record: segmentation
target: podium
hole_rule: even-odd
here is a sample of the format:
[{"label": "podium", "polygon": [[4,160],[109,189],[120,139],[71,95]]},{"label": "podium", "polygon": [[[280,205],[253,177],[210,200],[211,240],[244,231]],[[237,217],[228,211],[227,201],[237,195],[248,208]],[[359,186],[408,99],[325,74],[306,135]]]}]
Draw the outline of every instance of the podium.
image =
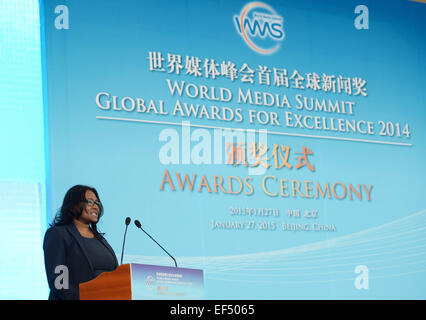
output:
[{"label": "podium", "polygon": [[199,300],[204,298],[204,290],[203,271],[198,269],[179,268],[162,266],[139,264],[122,264],[115,270],[111,272],[105,272],[101,274],[96,278],[90,281],[79,284],[80,296],[80,300],[154,300],[171,299],[175,300],[184,299]]}]

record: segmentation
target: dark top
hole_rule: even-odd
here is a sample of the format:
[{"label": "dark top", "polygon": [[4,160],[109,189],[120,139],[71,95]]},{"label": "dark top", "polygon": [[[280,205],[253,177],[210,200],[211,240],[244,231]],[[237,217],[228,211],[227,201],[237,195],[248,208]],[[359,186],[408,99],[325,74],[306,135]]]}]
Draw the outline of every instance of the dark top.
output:
[{"label": "dark top", "polygon": [[116,267],[116,261],[114,257],[111,253],[101,241],[95,237],[93,238],[86,238],[81,236],[85,248],[87,252],[91,259],[95,272],[95,277],[99,276],[103,272],[107,271],[108,272],[113,271]]},{"label": "dark top", "polygon": [[[72,224],[61,226],[55,226],[48,229],[45,234],[43,245],[46,274],[50,290],[49,300],[75,300],[79,299],[79,284],[93,279],[103,271],[106,270],[110,271],[118,267],[118,262],[114,252],[111,247],[102,235],[96,234],[97,239],[87,239],[81,236],[73,222]],[[87,245],[88,240],[93,241],[93,245]],[[94,269],[99,267],[99,270]]]}]

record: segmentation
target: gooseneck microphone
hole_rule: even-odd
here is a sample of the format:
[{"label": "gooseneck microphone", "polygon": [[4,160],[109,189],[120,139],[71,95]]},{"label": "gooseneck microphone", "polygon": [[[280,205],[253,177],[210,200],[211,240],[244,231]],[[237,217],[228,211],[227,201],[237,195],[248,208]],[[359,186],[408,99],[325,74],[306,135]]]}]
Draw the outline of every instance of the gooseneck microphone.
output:
[{"label": "gooseneck microphone", "polygon": [[126,226],[124,235],[123,242],[121,257],[121,261],[120,265],[121,264],[123,263],[123,259],[125,243],[126,235],[128,227],[129,223],[130,225],[131,219],[130,217],[127,217],[125,221]]},{"label": "gooseneck microphone", "polygon": [[177,264],[175,258],[165,249],[153,238],[143,229],[139,220],[135,220],[134,222],[137,228],[141,229],[144,233],[150,237],[158,246],[172,258],[175,264],[175,267],[177,267]]}]

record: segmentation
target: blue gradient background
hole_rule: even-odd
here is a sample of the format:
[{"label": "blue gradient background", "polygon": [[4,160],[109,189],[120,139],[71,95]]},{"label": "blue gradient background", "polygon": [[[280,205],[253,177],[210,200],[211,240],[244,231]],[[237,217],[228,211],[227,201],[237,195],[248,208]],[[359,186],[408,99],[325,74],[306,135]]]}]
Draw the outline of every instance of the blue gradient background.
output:
[{"label": "blue gradient background", "polygon": [[[325,299],[424,298],[426,255],[424,182],[425,134],[425,43],[424,38],[426,5],[409,1],[366,1],[369,11],[369,30],[356,30],[354,25],[356,1],[267,1],[283,17],[286,36],[279,51],[273,55],[263,56],[249,49],[235,29],[233,19],[248,2],[242,1],[94,1],[61,1],[70,11],[70,30],[57,30],[54,26],[56,1],[44,1],[45,49],[49,147],[51,209],[53,213],[58,209],[67,190],[74,184],[87,184],[98,188],[106,212],[99,225],[117,254],[121,254],[121,244],[126,216],[141,220],[143,227],[174,255],[181,267],[204,269],[206,299]],[[171,115],[176,98],[170,95],[165,79],[182,80],[203,85],[229,88],[235,93],[239,88],[285,94],[290,98],[299,93],[311,97],[337,99],[356,102],[355,115],[341,117],[375,121],[381,120],[410,124],[411,138],[368,137],[358,134],[333,134],[342,137],[411,143],[410,147],[268,135],[268,145],[285,144],[298,153],[304,145],[315,152],[311,159],[316,171],[270,168],[267,173],[277,178],[373,185],[372,201],[286,198],[271,198],[264,194],[261,183],[262,176],[253,176],[255,193],[251,196],[215,194],[182,191],[159,190],[164,171],[194,174],[212,176],[248,176],[246,168],[221,165],[162,165],[157,157],[162,144],[158,135],[168,126],[101,120],[95,116],[112,116],[147,120],[180,122],[188,119],[194,124],[256,129],[266,128],[248,123],[246,112],[244,124],[175,117]],[[367,82],[368,97],[362,97],[244,84],[226,79],[210,79],[149,71],[149,51],[159,51],[165,56],[169,53],[233,62],[240,66],[245,62],[253,68],[259,65],[297,70],[302,74],[312,72],[364,78]],[[311,223],[306,219],[287,218],[286,209],[316,209],[319,213],[318,223],[335,224],[338,232],[308,232],[211,230],[211,221],[269,221],[277,223]],[[161,116],[101,110],[95,105],[95,95],[103,90],[117,96],[164,100],[169,116]],[[130,228],[126,245],[126,262],[172,265],[159,248],[135,228]],[[279,208],[280,218],[261,218],[231,217],[228,209],[232,207]],[[369,290],[357,290],[354,286],[356,265],[369,266]],[[235,96],[231,103],[217,103],[181,97],[183,102],[261,110],[280,111],[275,108],[237,105]],[[333,135],[329,132],[267,127],[268,130],[302,134]],[[292,153],[291,164],[298,164]]]},{"label": "blue gradient background", "polygon": [[0,5],[0,145],[2,152],[0,159],[0,281],[0,299],[46,299],[48,295],[48,287],[45,274],[42,245],[44,233],[46,229],[46,173],[44,134],[44,113],[43,106],[40,24],[38,0],[2,0]]}]

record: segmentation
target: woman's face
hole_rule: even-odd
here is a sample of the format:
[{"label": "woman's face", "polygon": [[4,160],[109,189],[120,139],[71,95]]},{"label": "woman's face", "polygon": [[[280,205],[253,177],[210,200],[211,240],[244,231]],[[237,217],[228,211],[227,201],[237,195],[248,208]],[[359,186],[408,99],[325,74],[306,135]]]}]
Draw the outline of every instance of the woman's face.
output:
[{"label": "woman's face", "polygon": [[85,194],[86,200],[89,200],[89,202],[84,203],[84,205],[82,213],[79,219],[83,222],[88,224],[97,222],[99,217],[99,213],[100,209],[97,204],[92,202],[92,201],[97,202],[100,200],[96,197],[95,193],[90,190],[87,190]]}]

